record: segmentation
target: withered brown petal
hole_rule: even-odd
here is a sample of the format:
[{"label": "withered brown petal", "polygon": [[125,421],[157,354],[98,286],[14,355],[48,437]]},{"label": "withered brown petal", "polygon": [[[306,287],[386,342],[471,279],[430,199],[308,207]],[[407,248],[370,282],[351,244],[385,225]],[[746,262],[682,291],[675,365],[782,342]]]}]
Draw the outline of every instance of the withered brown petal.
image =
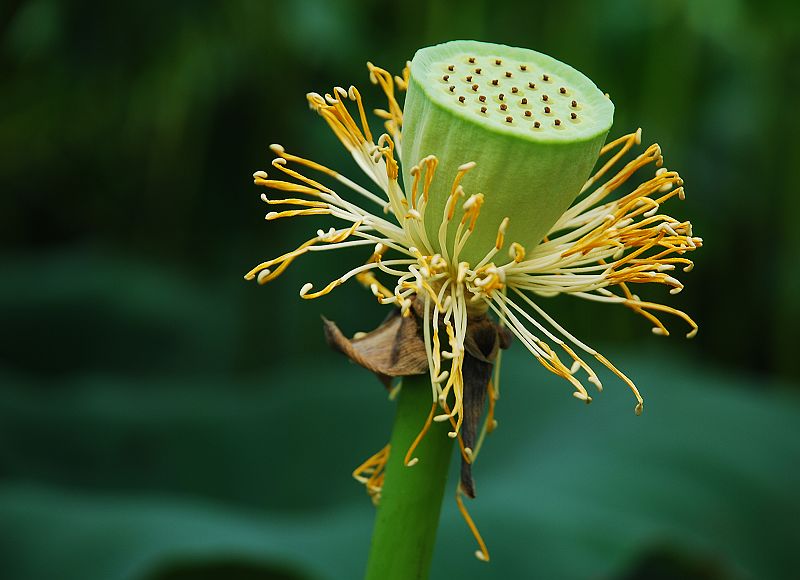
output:
[{"label": "withered brown petal", "polygon": [[508,349],[511,345],[513,340],[513,335],[509,329],[505,327],[497,326],[498,331],[499,343],[500,348],[504,350]]},{"label": "withered brown petal", "polygon": [[480,318],[471,320],[469,322],[465,343],[465,350],[476,359],[488,363],[493,363],[501,346],[501,341],[499,338],[499,326],[486,316]]},{"label": "withered brown petal", "polygon": [[[462,370],[464,383],[463,402],[463,421],[461,429],[461,435],[465,446],[474,450],[478,432],[478,428],[485,404],[489,381],[491,377],[493,367],[492,363],[479,360],[468,353],[464,359]],[[466,495],[471,498],[475,498],[475,486],[472,474],[472,465],[462,457],[460,474],[461,488]]]},{"label": "withered brown petal", "polygon": [[329,345],[349,358],[354,362],[376,374],[388,389],[392,377],[423,374],[428,371],[428,365],[424,342],[419,335],[418,324],[413,316],[404,318],[394,311],[379,327],[360,338],[351,340],[347,339],[335,323],[323,317],[325,337]]},{"label": "withered brown petal", "polygon": [[[474,450],[478,434],[478,428],[485,404],[488,387],[497,353],[503,344],[502,331],[491,319],[485,317],[471,320],[469,324],[465,344],[466,353],[462,369],[462,374],[464,383],[463,404],[464,413],[461,434],[465,446]],[[472,474],[472,465],[462,457],[461,462],[460,480],[462,491],[470,498],[475,498],[475,486]]]}]

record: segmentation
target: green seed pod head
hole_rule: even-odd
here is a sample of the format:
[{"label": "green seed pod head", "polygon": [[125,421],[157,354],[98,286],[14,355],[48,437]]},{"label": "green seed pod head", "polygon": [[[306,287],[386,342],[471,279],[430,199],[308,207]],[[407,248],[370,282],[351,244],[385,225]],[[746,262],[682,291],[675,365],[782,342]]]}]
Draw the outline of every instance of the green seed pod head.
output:
[{"label": "green seed pod head", "polygon": [[[402,153],[403,178],[407,195],[412,185],[411,168],[427,155],[437,155],[439,162],[425,214],[425,228],[434,246],[447,197],[459,166],[472,160],[477,164],[461,182],[467,194],[484,193],[485,199],[477,225],[459,258],[475,264],[495,243],[498,228],[504,217],[510,217],[506,240],[518,242],[529,251],[538,244],[579,193],[593,167],[613,121],[613,103],[585,75],[558,60],[532,50],[474,41],[454,41],[418,50],[411,63],[409,84],[404,109]],[[504,253],[495,262],[508,261]],[[452,242],[455,225],[448,231]]]}]

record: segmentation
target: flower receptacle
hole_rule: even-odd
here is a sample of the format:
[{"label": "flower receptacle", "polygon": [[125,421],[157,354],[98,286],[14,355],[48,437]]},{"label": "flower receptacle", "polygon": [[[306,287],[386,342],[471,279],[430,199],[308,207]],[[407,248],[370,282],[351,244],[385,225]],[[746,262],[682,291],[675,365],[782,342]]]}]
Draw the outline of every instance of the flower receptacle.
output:
[{"label": "flower receptacle", "polygon": [[593,167],[613,121],[613,104],[585,75],[555,59],[531,50],[473,41],[455,41],[419,50],[412,61],[404,112],[402,160],[405,191],[411,191],[411,168],[427,155],[435,155],[440,161],[432,185],[425,226],[430,238],[435,240],[452,182],[460,166],[469,160],[477,163],[461,183],[466,194],[485,193],[487,197],[481,213],[481,223],[465,246],[461,256],[467,261],[478,262],[494,243],[497,230],[504,217],[510,217],[507,238],[527,248],[534,248],[578,195]]}]

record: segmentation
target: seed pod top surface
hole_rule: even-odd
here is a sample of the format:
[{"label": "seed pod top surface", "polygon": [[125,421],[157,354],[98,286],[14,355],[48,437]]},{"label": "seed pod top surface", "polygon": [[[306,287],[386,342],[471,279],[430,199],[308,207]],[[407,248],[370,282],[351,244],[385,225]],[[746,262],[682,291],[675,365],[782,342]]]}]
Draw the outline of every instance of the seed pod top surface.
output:
[{"label": "seed pod top surface", "polygon": [[[493,131],[536,142],[560,142],[588,140],[607,133],[612,125],[614,106],[590,79],[572,67],[549,56],[529,49],[472,41],[454,41],[418,50],[411,64],[411,76],[433,102],[460,117]],[[534,120],[540,120],[539,127],[534,126]]]}]

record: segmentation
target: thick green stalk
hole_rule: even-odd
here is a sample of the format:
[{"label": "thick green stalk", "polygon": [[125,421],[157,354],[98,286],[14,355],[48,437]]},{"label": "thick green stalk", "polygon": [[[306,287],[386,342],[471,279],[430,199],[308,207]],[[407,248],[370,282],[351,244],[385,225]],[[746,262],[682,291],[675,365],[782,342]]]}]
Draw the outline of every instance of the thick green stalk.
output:
[{"label": "thick green stalk", "polygon": [[433,423],[428,433],[414,453],[420,462],[411,467],[405,467],[404,460],[407,451],[422,427],[432,404],[428,374],[417,377],[406,377],[398,399],[396,416],[391,439],[391,449],[385,472],[382,494],[376,517],[365,580],[423,580],[427,578],[434,547],[448,470],[452,454],[453,440],[447,436],[450,423]]}]

